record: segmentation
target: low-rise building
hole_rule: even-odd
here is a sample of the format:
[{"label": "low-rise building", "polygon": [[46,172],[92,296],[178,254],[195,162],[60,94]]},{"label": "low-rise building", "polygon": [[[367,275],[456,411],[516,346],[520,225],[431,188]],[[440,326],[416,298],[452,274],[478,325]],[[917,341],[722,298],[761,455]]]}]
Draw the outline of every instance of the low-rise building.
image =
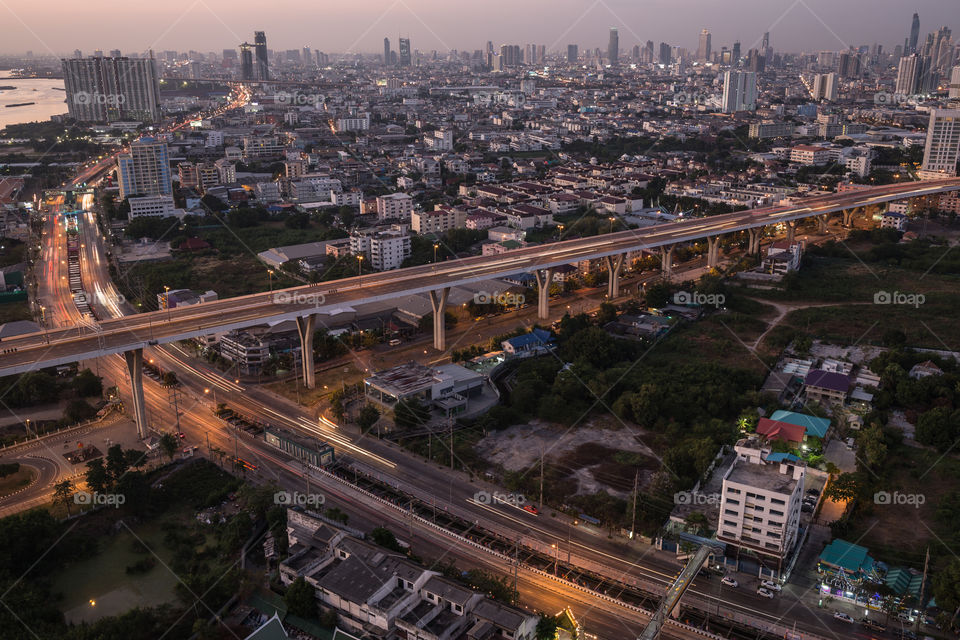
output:
[{"label": "low-rise building", "polygon": [[438,204],[433,211],[413,211],[411,218],[411,229],[418,234],[425,234],[429,233],[440,234],[452,229],[464,228],[466,224],[466,212],[459,208]]},{"label": "low-rise building", "polygon": [[354,231],[350,235],[350,253],[357,256],[363,256],[368,259],[371,267],[379,271],[389,270],[399,268],[402,264],[411,254],[411,238],[405,229],[390,229],[385,231],[371,230]]},{"label": "low-rise building", "polygon": [[891,228],[902,232],[906,230],[907,224],[909,219],[905,214],[894,211],[886,211],[881,218],[881,228]]},{"label": "low-rise building", "polygon": [[483,376],[456,364],[450,364],[432,367],[411,362],[378,372],[364,381],[366,396],[372,400],[387,407],[394,407],[398,402],[415,397],[429,404],[457,395],[466,398],[480,394],[483,384]]},{"label": "low-rise building", "polygon": [[807,400],[826,405],[844,403],[850,390],[851,382],[849,376],[842,373],[816,369],[809,371],[804,381]]},{"label": "low-rise building", "polygon": [[173,217],[182,218],[186,215],[186,211],[176,208],[173,197],[168,195],[149,195],[151,196],[129,197],[128,202],[130,207],[128,215],[129,220],[144,216],[157,217]]},{"label": "low-rise building", "polygon": [[411,220],[413,209],[413,198],[409,195],[402,192],[376,197],[376,210],[379,222],[392,221],[396,221],[407,222]]},{"label": "low-rise building", "polygon": [[236,364],[239,371],[246,375],[259,373],[264,365],[269,361],[270,357],[269,343],[261,338],[244,331],[232,331],[222,335],[219,341],[220,355],[225,359]]}]

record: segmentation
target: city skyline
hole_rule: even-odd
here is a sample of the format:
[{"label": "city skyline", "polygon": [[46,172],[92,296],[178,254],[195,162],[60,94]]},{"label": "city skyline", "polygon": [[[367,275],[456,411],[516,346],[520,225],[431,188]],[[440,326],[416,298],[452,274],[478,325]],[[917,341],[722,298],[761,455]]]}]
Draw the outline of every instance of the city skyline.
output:
[{"label": "city skyline", "polygon": [[[521,11],[510,5],[511,20],[504,20],[496,5],[448,11],[435,0],[400,1],[370,0],[303,14],[305,19],[290,23],[282,6],[265,15],[252,3],[228,3],[217,0],[199,6],[184,2],[148,8],[109,6],[101,1],[79,5],[56,2],[38,6],[19,0],[3,5],[15,28],[6,32],[2,54],[66,55],[74,50],[117,49],[128,52],[164,49],[211,51],[237,47],[253,29],[268,31],[272,48],[283,49],[305,46],[336,53],[381,53],[383,38],[409,37],[415,50],[481,49],[487,40],[545,44],[548,52],[564,51],[568,44],[606,49],[610,27],[618,29],[623,50],[652,38],[694,51],[702,28],[711,31],[714,49],[741,40],[745,51],[760,44],[764,32],[770,31],[772,48],[779,51],[839,50],[877,42],[891,49],[909,37],[913,12],[919,13],[921,34],[958,24],[949,4],[940,0],[923,0],[910,7],[888,0],[858,0],[837,7],[825,0],[796,3],[761,3],[754,0],[741,0],[739,12],[700,0],[655,0],[641,8],[623,0],[611,0],[584,8],[571,0],[554,3],[532,0]],[[90,16],[100,16],[109,11],[110,21],[92,21]],[[55,4],[56,21],[49,20],[51,4]],[[553,20],[538,19],[548,10]],[[864,11],[870,11],[870,21],[863,20]],[[694,11],[696,22],[687,18]]]}]

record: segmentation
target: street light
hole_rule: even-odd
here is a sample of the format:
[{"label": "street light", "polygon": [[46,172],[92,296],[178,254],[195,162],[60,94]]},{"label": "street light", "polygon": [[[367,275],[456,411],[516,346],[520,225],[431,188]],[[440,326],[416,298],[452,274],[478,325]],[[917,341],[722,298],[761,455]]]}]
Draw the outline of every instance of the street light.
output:
[{"label": "street light", "polygon": [[357,256],[358,262],[358,284],[360,284],[362,277],[362,262],[364,258],[365,257],[361,254]]},{"label": "street light", "polygon": [[272,277],[274,273],[273,269],[268,269],[269,285],[270,290],[272,293]]},{"label": "street light", "polygon": [[168,323],[170,320],[170,305],[169,296],[170,286],[164,286],[165,292],[164,303],[168,312]]},{"label": "street light", "polygon": [[434,254],[434,258],[433,262],[436,263],[437,261],[437,253],[439,246],[438,242],[433,244]]}]

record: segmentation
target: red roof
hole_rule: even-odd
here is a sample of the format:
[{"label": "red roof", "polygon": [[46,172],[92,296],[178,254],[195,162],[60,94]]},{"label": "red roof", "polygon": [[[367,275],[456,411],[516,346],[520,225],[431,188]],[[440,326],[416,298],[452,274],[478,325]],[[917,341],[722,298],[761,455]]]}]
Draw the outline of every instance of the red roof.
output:
[{"label": "red roof", "polygon": [[757,427],[756,432],[771,440],[779,440],[799,443],[803,441],[805,430],[804,426],[796,425],[767,418],[761,418]]}]

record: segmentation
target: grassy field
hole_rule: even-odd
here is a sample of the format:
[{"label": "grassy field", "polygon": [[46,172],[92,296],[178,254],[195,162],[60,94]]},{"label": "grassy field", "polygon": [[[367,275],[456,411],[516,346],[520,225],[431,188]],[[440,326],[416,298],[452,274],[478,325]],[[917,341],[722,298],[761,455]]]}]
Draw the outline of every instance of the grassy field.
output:
[{"label": "grassy field", "polygon": [[[54,582],[54,590],[64,594],[60,606],[68,623],[90,622],[108,616],[121,614],[135,607],[147,607],[176,601],[174,588],[178,581],[177,575],[163,565],[168,565],[173,554],[164,543],[163,522],[182,521],[185,527],[190,526],[188,510],[176,511],[162,518],[134,528],[135,535],[123,526],[118,534],[105,540],[101,553],[71,565],[59,573]],[[145,558],[159,558],[157,564],[148,572],[136,575],[127,574],[126,568]],[[139,539],[150,550],[145,553],[134,550]]]},{"label": "grassy field", "polygon": [[0,305],[0,324],[22,320],[32,320],[32,316],[30,312],[29,303],[26,301],[21,301],[17,302],[13,302]]},{"label": "grassy field", "polygon": [[17,472],[0,479],[0,497],[6,496],[19,490],[31,484],[38,473],[33,468],[25,466],[21,466]]},{"label": "grassy field", "polygon": [[870,502],[862,506],[861,515],[854,521],[852,529],[844,538],[869,548],[874,558],[890,563],[922,568],[924,560],[924,550],[929,544],[932,555],[952,555],[953,551],[944,545],[954,537],[935,517],[938,505],[949,492],[955,491],[960,474],[960,461],[950,456],[942,457],[935,452],[903,445],[890,453],[881,484],[886,492],[924,496],[923,504],[916,506],[912,504],[897,504],[877,505]]}]

